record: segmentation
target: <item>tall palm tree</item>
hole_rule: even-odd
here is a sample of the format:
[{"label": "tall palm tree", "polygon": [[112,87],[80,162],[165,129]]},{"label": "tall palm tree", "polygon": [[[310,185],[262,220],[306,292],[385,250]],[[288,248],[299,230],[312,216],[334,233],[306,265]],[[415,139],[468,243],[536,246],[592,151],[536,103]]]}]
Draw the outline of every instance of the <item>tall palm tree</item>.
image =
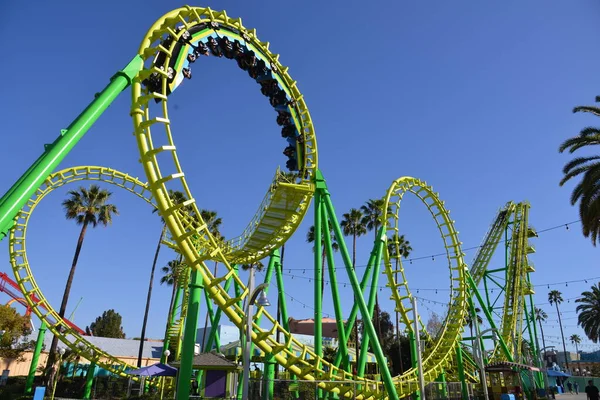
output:
[{"label": "tall palm tree", "polygon": [[[363,218],[362,212],[357,209],[353,208],[347,213],[343,214],[343,219],[340,224],[342,231],[345,236],[352,236],[353,240],[352,259],[352,268],[355,269],[356,263],[356,238],[367,233],[366,227],[362,220]],[[357,357],[359,353],[358,326],[358,320],[354,326],[355,348]],[[355,300],[356,302],[356,295]]]},{"label": "tall palm tree", "polygon": [[[539,308],[536,307],[534,310],[535,316],[535,320],[538,321],[539,326],[542,337],[542,343],[543,347],[541,348],[545,349],[546,347],[545,342],[545,338],[543,329],[542,322],[546,321],[548,317],[547,313],[543,310]],[[544,359],[543,355],[542,356]]]},{"label": "tall palm tree", "polygon": [[[374,243],[377,245],[376,241],[379,227],[382,223],[384,212],[385,201],[382,199],[369,199],[365,204],[360,207],[363,214],[362,222],[368,231],[374,231]],[[379,319],[379,313],[375,313],[375,324],[378,337],[382,338],[381,331],[381,325]],[[375,306],[379,310],[378,293],[376,293]]]},{"label": "tall palm tree", "polygon": [[[218,217],[216,211],[206,210],[203,209],[199,211],[202,218],[207,225],[207,228],[217,241],[222,242],[224,239],[219,230],[222,223],[222,218]],[[206,333],[208,325],[209,318],[209,314],[207,309],[201,345],[201,351],[205,351],[204,347],[205,345]],[[214,270],[213,275],[216,276],[218,271],[218,261],[215,261]],[[207,308],[212,305],[207,304]]]},{"label": "tall palm tree", "polygon": [[[68,192],[68,198],[61,203],[67,220],[75,220],[76,224],[82,226],[78,239],[72,264],[66,284],[59,312],[59,317],[64,318],[73,281],[80,253],[88,227],[96,228],[98,225],[107,226],[112,223],[113,216],[119,214],[117,207],[113,204],[108,203],[112,193],[105,189],[102,189],[98,186],[93,184],[88,188],[81,187],[77,190],[72,190]],[[48,370],[54,365],[56,357],[56,351],[58,343],[58,336],[54,335],[49,352],[49,356],[46,366]]]},{"label": "tall palm tree", "polygon": [[[563,169],[564,176],[560,182],[561,187],[570,179],[582,175],[581,179],[575,187],[571,195],[571,204],[574,205],[579,201],[579,209],[582,225],[582,230],[585,237],[590,237],[594,247],[600,238],[600,156],[586,156],[575,158],[566,164]],[[588,148],[591,146],[600,144],[600,128],[596,127],[586,127],[581,130],[579,135],[568,139],[561,144],[559,148],[559,152],[563,152],[568,149],[569,153],[573,153],[580,148]],[[594,106],[580,106],[573,109],[573,113],[583,112],[592,114],[596,116],[600,116],[600,107]],[[596,96],[596,102],[600,102],[600,96]]]},{"label": "tall palm tree", "polygon": [[[339,249],[339,245],[336,238],[330,221],[328,221],[331,241],[331,245],[334,252],[337,252]],[[315,240],[315,228],[313,224],[309,229],[306,236],[306,241],[309,243],[313,243]],[[321,253],[323,272],[326,268],[327,263],[326,254],[326,248],[323,240],[322,243],[322,255]],[[321,281],[321,296],[323,299],[324,291],[325,274],[322,272]],[[322,231],[322,241],[324,237],[324,233]],[[313,251],[314,253],[314,246]]]},{"label": "tall palm tree", "polygon": [[[147,294],[147,298],[145,308],[142,327],[140,337],[140,341],[138,354],[137,367],[141,369],[144,343],[150,304],[151,300],[155,270],[162,243],[167,229],[164,219],[161,216],[162,226],[161,231],[155,252],[151,269],[150,278]],[[187,199],[184,193],[180,191],[169,190],[169,196],[173,204],[182,204]],[[159,210],[155,208],[151,211],[154,213]]]},{"label": "tall palm tree", "polygon": [[558,316],[559,324],[561,332],[562,341],[565,358],[566,369],[569,369],[568,357],[567,355],[565,342],[561,316],[559,309],[559,304],[563,303],[562,293],[557,290],[551,290],[548,294],[548,300],[551,305],[554,304],[556,308]]},{"label": "tall palm tree", "polygon": [[[390,258],[395,260],[395,270],[398,271],[401,256],[405,259],[409,257],[411,251],[413,250],[408,240],[406,240],[404,235],[395,234],[392,241],[388,241],[388,254]],[[401,350],[402,352],[402,347],[401,342],[402,336],[399,329],[399,313],[396,309],[395,314],[395,334],[398,341],[399,359],[401,369],[403,372],[403,364]],[[398,272],[395,272],[395,281],[398,282]]]},{"label": "tall palm tree", "polygon": [[596,344],[600,339],[600,283],[597,284],[592,286],[590,291],[584,291],[581,298],[577,299],[575,303],[579,303],[576,309],[578,316],[578,324],[583,328],[586,336]]},{"label": "tall palm tree", "polygon": [[573,345],[574,344],[576,348],[576,354],[578,354],[578,346],[581,342],[582,339],[581,338],[578,334],[574,334],[569,337],[569,339]]}]

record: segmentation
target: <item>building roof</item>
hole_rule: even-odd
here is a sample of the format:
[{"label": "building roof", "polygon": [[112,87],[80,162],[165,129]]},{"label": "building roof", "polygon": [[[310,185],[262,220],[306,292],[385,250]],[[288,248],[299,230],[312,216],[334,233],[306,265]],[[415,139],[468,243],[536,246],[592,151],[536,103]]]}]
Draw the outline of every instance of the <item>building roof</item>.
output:
[{"label": "building roof", "polygon": [[[115,357],[138,357],[139,347],[140,341],[132,339],[121,339],[90,336],[86,336],[85,339],[95,346]],[[147,358],[160,359],[162,353],[163,343],[156,341],[146,341],[143,349],[142,358]],[[50,349],[53,335],[48,330],[44,338],[44,353]],[[37,340],[37,331],[24,339],[24,341]],[[67,347],[66,345],[59,341],[59,347]]]},{"label": "building roof", "polygon": [[[314,335],[314,319],[307,319],[297,320],[289,316],[288,320],[290,332],[295,334]],[[322,335],[325,337],[334,338],[338,338],[338,334],[337,323],[335,319],[329,318],[322,318]]]},{"label": "building roof", "polygon": [[[210,369],[236,369],[240,368],[238,364],[227,359],[224,355],[212,352],[207,353],[202,353],[194,356],[193,361],[193,365],[195,368]],[[179,366],[181,362],[177,361],[170,364],[174,366]]]}]

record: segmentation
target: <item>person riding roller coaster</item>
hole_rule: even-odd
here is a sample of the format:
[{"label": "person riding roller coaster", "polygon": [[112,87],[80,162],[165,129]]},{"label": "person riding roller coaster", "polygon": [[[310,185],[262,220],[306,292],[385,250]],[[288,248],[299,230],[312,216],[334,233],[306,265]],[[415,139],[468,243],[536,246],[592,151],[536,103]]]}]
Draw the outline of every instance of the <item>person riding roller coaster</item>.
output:
[{"label": "person riding roller coaster", "polygon": [[[289,158],[286,163],[286,167],[293,171],[299,169],[299,157],[297,147],[298,143],[303,143],[303,138],[297,131],[288,107],[294,107],[293,99],[289,101],[287,94],[280,86],[265,60],[258,57],[255,52],[245,47],[237,40],[232,40],[225,35],[216,37],[210,36],[206,37],[206,43],[200,40],[192,44],[192,34],[206,28],[206,24],[202,24],[185,31],[181,34],[175,47],[171,49],[174,37],[169,35],[161,41],[161,46],[174,52],[166,72],[168,81],[167,90],[168,96],[174,88],[172,86],[176,76],[175,65],[177,58],[177,52],[183,50],[187,44],[193,50],[185,56],[189,64],[180,70],[184,78],[192,79],[191,64],[196,62],[200,56],[207,56],[224,57],[230,59],[235,59],[241,69],[248,72],[249,76],[260,84],[262,94],[268,97],[271,105],[277,112],[277,124],[282,127],[281,135],[285,138],[288,144],[283,153]],[[155,72],[142,83],[152,92],[158,92],[162,90],[161,73]],[[154,61],[154,66],[165,71],[166,53],[159,51]],[[180,27],[175,31],[180,32],[184,28]],[[212,29],[219,29],[211,24]],[[156,103],[162,100],[156,98]]]}]

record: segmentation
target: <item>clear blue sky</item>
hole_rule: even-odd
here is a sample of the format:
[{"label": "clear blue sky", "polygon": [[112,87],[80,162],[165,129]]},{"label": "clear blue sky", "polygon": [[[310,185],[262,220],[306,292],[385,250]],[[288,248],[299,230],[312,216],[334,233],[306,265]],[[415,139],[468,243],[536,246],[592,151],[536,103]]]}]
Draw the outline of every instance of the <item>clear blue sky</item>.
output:
[{"label": "clear blue sky", "polygon": [[[531,221],[539,230],[579,219],[577,209],[569,205],[570,187],[560,188],[561,168],[570,157],[556,152],[561,141],[596,121],[570,112],[575,105],[591,103],[598,93],[600,54],[597,50],[599,4],[594,1],[472,2],[315,2],[210,2],[203,4],[239,17],[278,53],[306,98],[317,132],[321,167],[340,215],[370,198],[383,196],[393,179],[406,175],[423,178],[438,191],[451,211],[465,247],[478,246],[497,209],[510,200],[532,202]],[[54,138],[134,55],[145,32],[156,19],[177,5],[162,1],[80,2],[10,2],[0,4],[0,40],[3,46],[1,111],[2,129],[0,192],[4,192]],[[194,65],[194,78],[180,87],[172,98],[174,130],[181,158],[200,208],[215,209],[224,220],[223,231],[228,238],[239,234],[254,213],[278,165],[284,164],[283,147],[271,108],[256,86],[232,61],[208,59]],[[71,295],[69,314],[81,296],[83,300],[73,319],[84,327],[109,307],[122,313],[127,336],[139,336],[150,267],[161,223],[138,199],[115,190],[114,201],[122,211],[112,227],[88,232]],[[37,209],[30,228],[29,256],[38,282],[54,306],[59,305],[79,228],[64,219],[60,204],[68,188],[55,192]],[[86,164],[105,165],[144,178],[132,132],[128,91],[122,94],[63,163],[63,167]],[[535,242],[535,284],[600,276],[597,251],[575,226],[543,233]],[[439,253],[444,248],[423,206],[408,198],[402,212],[403,230],[414,247],[414,258]],[[448,288],[448,269],[439,258],[407,264],[411,288]],[[311,221],[308,217],[287,246],[286,267],[298,269],[294,275],[308,277],[312,254],[304,236]],[[162,336],[171,290],[156,283],[147,335],[156,339]],[[305,279],[286,277],[287,294],[312,306],[311,284]],[[576,325],[573,301],[564,304],[565,334],[583,333]],[[556,286],[566,299],[579,295],[591,282]],[[287,303],[294,318],[312,317],[312,310],[295,301]],[[559,329],[549,305],[542,305],[553,317],[545,329],[549,340],[558,340]],[[359,239],[359,264],[364,266],[373,237]],[[447,292],[419,294],[436,301],[447,301]],[[427,303],[422,308],[424,318],[443,307]],[[536,302],[546,303],[547,287],[537,287]],[[174,255],[164,249],[158,265],[165,265]],[[10,273],[9,261],[4,257],[0,269]],[[0,250],[7,255],[7,241],[3,241]],[[329,299],[323,311],[333,313]]]}]

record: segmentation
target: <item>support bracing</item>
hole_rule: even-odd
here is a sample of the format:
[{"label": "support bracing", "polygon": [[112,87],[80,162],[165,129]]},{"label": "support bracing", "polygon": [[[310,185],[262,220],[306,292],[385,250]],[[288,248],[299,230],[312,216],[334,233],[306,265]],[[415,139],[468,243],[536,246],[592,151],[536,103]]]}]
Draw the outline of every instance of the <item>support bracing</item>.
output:
[{"label": "support bracing", "polygon": [[[394,384],[388,365],[376,333],[374,326],[370,317],[368,307],[364,300],[357,276],[353,268],[350,255],[346,246],[340,226],[324,180],[322,187],[317,187],[316,191],[321,191],[322,198],[327,210],[328,216],[332,222],[332,226],[334,231],[353,291],[362,317],[364,329],[372,344],[374,353],[381,372],[384,385],[390,400],[397,400],[398,396]],[[322,174],[317,169],[316,176],[322,178]]]}]

